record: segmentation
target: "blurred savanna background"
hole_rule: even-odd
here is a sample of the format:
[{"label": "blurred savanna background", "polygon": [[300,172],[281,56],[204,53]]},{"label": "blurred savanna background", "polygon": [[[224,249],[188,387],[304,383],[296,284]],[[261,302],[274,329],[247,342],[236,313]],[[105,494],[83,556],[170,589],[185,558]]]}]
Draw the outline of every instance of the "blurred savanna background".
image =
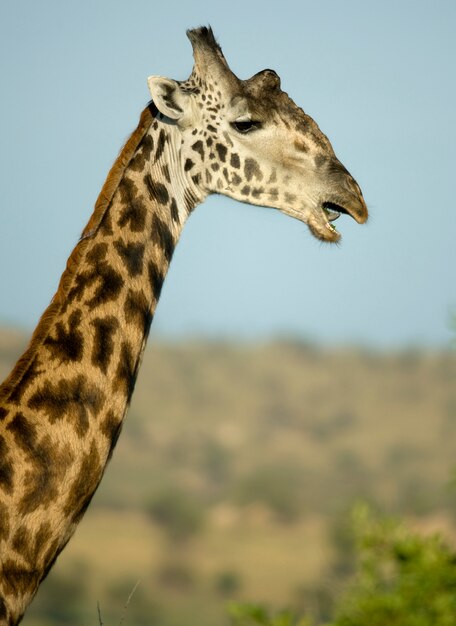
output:
[{"label": "blurred savanna background", "polygon": [[39,316],[52,296],[67,257],[86,221],[109,167],[148,99],[145,80],[150,73],[185,79],[193,66],[185,29],[211,23],[233,70],[243,79],[268,66],[280,74],[283,88],[315,119],[330,138],[339,157],[361,185],[372,217],[363,227],[341,218],[342,245],[328,248],[313,240],[303,225],[274,212],[212,197],[191,216],[173,259],[122,435],[91,507],[25,616],[24,626],[103,624],[186,626],[244,625],[454,626],[456,622],[456,407],[454,194],[452,184],[456,152],[454,71],[456,11],[454,2],[321,2],[243,3],[233,0],[226,7],[202,0],[167,7],[152,0],[78,2],[20,0],[0,3],[0,56],[4,83],[0,106],[2,193],[0,204],[0,379],[4,378],[25,347]]},{"label": "blurred savanna background", "polygon": [[[23,623],[30,624],[97,623],[97,601],[105,624],[118,624],[131,591],[139,583],[125,613],[127,624],[209,625],[226,623],[226,605],[233,600],[264,603],[277,609],[286,607],[324,623],[332,617],[337,601],[352,579],[356,564],[351,514],[358,504],[365,503],[376,513],[403,519],[410,528],[426,536],[438,532],[456,546],[456,502],[454,440],[456,433],[456,354],[442,350],[400,350],[384,353],[358,348],[321,348],[295,340],[251,344],[201,341],[168,343],[153,342],[145,357],[131,409],[115,453],[87,515],[41,589]],[[0,337],[1,374],[5,374],[25,339],[3,331]]]}]

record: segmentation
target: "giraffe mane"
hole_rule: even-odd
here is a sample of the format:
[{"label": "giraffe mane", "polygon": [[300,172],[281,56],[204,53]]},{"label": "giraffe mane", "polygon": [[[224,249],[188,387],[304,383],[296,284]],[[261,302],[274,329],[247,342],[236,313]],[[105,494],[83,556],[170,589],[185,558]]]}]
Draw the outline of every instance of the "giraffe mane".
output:
[{"label": "giraffe mane", "polygon": [[41,344],[46,338],[52,323],[61,306],[64,302],[76,270],[87,246],[89,239],[98,229],[126,169],[153,120],[153,108],[149,106],[143,110],[137,127],[127,140],[110,170],[103,186],[96,201],[94,210],[83,232],[79,241],[73,250],[67,262],[66,267],[61,277],[58,288],[51,302],[42,315],[26,350],[18,361],[10,374],[0,386],[0,401],[6,400],[32,364],[36,347]]}]

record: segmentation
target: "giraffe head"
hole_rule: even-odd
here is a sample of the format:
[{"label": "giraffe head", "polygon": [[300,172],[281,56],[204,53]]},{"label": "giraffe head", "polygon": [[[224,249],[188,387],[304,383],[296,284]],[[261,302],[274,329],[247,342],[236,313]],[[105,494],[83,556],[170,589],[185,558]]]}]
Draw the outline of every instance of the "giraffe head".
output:
[{"label": "giraffe head", "polygon": [[201,198],[210,193],[220,193],[241,201],[277,209],[306,223],[314,236],[323,241],[336,242],[341,238],[333,223],[341,213],[348,214],[361,224],[368,219],[367,208],[358,184],[337,158],[329,141],[312,118],[303,112],[280,87],[280,78],[273,70],[265,69],[247,80],[240,80],[230,69],[210,28],[200,28],[187,32],[193,47],[195,64],[191,75],[187,81],[181,82],[158,76],[151,76],[148,82],[153,101],[165,123],[169,123],[180,136],[180,147],[178,158],[182,172],[191,186],[196,186]]}]

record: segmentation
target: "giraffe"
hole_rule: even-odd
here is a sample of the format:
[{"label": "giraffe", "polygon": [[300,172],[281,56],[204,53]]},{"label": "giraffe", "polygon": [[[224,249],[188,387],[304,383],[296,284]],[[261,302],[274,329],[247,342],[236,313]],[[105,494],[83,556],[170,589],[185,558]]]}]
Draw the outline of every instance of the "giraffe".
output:
[{"label": "giraffe", "polygon": [[211,193],[219,193],[243,202],[275,208],[307,224],[312,234],[322,241],[337,242],[341,235],[332,222],[343,212],[362,224],[367,218],[367,209],[359,186],[337,158],[328,139],[313,120],[281,90],[279,76],[269,68],[241,81],[230,69],[211,29],[203,27],[186,32],[193,46],[194,66],[189,79],[180,82],[156,75],[147,79],[152,99],[110,171],[85,229],[69,258],[54,298],[41,318],[28,347],[0,389],[0,624],[17,624],[45,576],[72,535],[89,504],[114,449],[133,392],[143,350],[165,276],[183,227],[192,210]]}]

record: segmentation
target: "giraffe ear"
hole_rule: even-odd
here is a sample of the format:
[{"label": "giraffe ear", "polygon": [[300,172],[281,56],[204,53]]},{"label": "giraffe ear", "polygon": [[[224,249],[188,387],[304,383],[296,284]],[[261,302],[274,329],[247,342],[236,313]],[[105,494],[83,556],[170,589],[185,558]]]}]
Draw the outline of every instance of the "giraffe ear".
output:
[{"label": "giraffe ear", "polygon": [[148,85],[152,99],[159,112],[168,117],[175,120],[181,119],[185,113],[188,105],[189,96],[181,90],[179,83],[173,80],[159,76],[150,76],[148,79]]}]

